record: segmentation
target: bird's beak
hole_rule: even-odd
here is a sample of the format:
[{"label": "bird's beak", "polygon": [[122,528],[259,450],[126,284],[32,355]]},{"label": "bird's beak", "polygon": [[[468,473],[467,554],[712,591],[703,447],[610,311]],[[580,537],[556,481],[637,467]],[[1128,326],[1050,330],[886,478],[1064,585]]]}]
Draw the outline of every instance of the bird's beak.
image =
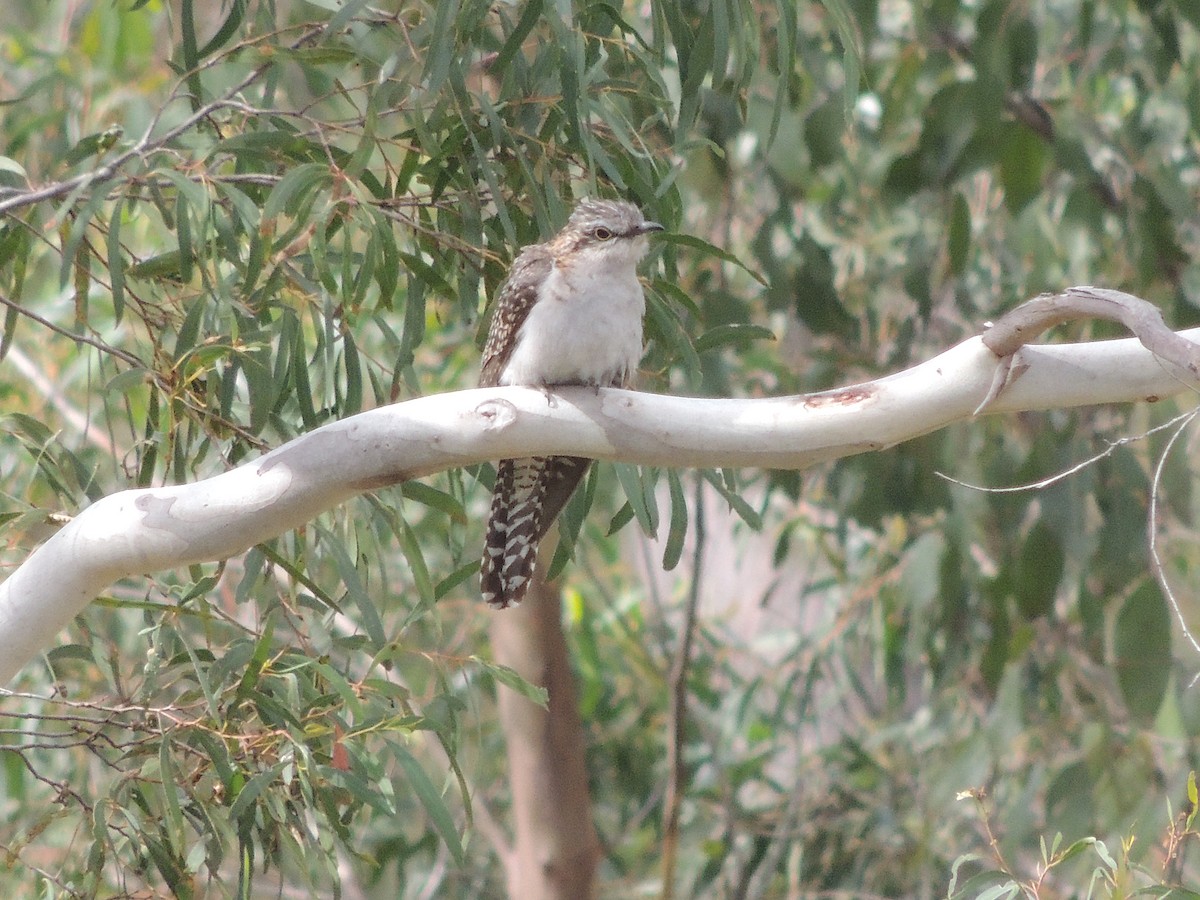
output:
[{"label": "bird's beak", "polygon": [[664,226],[656,222],[650,221],[646,221],[638,228],[638,233],[642,234],[646,234],[654,232],[661,232],[665,230]]}]

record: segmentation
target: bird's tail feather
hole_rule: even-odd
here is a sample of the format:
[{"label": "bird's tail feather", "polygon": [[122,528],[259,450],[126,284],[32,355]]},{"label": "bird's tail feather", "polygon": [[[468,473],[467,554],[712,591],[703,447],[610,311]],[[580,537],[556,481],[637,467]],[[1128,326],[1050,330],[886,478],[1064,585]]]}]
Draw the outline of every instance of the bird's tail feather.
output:
[{"label": "bird's tail feather", "polygon": [[585,458],[560,456],[500,460],[498,466],[481,567],[481,591],[486,602],[498,609],[519,603],[524,596],[535,567],[538,544],[575,490],[592,461]]}]

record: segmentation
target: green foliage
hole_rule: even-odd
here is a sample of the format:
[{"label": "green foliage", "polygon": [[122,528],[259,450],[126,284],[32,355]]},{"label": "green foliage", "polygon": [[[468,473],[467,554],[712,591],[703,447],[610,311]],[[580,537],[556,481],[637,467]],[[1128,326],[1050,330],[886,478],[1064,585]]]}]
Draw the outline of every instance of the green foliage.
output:
[{"label": "green foliage", "polygon": [[[1035,870],[1023,879],[1014,873],[991,833],[985,796],[979,790],[961,794],[960,799],[973,799],[985,828],[992,839],[992,859],[971,853],[960,857],[953,864],[946,900],[999,900],[1003,898],[1035,898],[1058,895],[1055,886],[1066,868],[1074,868],[1081,873],[1075,883],[1086,887],[1086,896],[1111,898],[1158,897],[1198,898],[1200,894],[1174,882],[1176,877],[1168,876],[1167,883],[1143,867],[1131,862],[1132,841],[1125,842],[1118,857],[1114,857],[1104,842],[1092,837],[1078,839],[1063,847],[1063,834],[1057,832],[1050,843],[1042,839],[1040,859]],[[1188,810],[1169,821],[1163,841],[1169,869],[1176,867],[1180,849],[1200,836],[1194,828],[1197,806],[1195,772],[1190,772],[1187,780]],[[963,880],[960,886],[959,879],[974,869],[981,869]]]},{"label": "green foliage", "polygon": [[[583,4],[160,2],[10,4],[0,65],[8,100],[0,109],[0,299],[3,303],[0,510],[10,565],[24,558],[62,515],[126,486],[196,481],[362,408],[473,384],[486,308],[517,246],[551,233],[580,194],[627,195],[671,228],[650,260],[643,387],[720,396],[786,395],[867,379],[930,356],[1031,294],[1076,283],[1111,284],[1160,302],[1175,325],[1194,323],[1200,292],[1195,196],[1200,108],[1200,19],[1190,3],[826,2]],[[937,477],[990,486],[1030,484],[1094,454],[1104,441],[1148,431],[1174,411],[1142,408],[983,420],[808,473],[700,472],[599,465],[565,513],[555,570],[568,576],[568,618],[609,896],[660,891],[671,671],[693,576],[705,594],[689,666],[677,890],[687,896],[1191,896],[1200,890],[1193,825],[1200,711],[1164,596],[1146,573],[1147,506],[1162,439],[1125,446],[1049,488],[990,495]],[[474,581],[487,466],[362,498],[231,562],[117,585],[5,696],[0,758],[0,883],[55,896],[335,894],[349,880],[379,896],[490,896],[505,883],[479,809],[503,810],[507,796],[493,698],[497,684],[545,697],[486,658]],[[1194,476],[1182,453],[1164,471],[1166,577],[1195,583]]]}]

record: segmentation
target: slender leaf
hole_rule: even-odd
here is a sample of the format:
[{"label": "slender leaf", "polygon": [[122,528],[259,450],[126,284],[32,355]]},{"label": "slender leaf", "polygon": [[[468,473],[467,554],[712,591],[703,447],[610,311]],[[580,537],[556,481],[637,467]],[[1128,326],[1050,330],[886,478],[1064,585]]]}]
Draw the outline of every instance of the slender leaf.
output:
[{"label": "slender leaf", "polygon": [[654,479],[647,470],[637,466],[619,463],[615,463],[614,468],[627,499],[641,527],[647,535],[653,536],[657,533],[658,519],[657,506],[653,494]]},{"label": "slender leaf", "polygon": [[461,865],[464,859],[463,849],[451,815],[440,795],[418,762],[403,746],[394,743],[390,749],[394,757],[404,771],[408,783],[414,790],[439,834],[456,861]]},{"label": "slender leaf", "polygon": [[547,707],[549,698],[547,690],[542,686],[530,683],[517,672],[509,667],[488,662],[477,656],[472,656],[470,660],[478,665],[499,683],[508,687],[518,694],[543,708]]},{"label": "slender leaf", "polygon": [[199,110],[204,101],[202,86],[198,69],[200,61],[196,36],[194,12],[194,0],[181,0],[180,13],[181,47],[184,68],[190,93],[189,98],[193,111]]},{"label": "slender leaf", "polygon": [[662,561],[663,569],[669,571],[674,569],[680,560],[682,553],[688,525],[688,511],[681,480],[677,471],[672,469],[667,471],[671,505],[670,524]]},{"label": "slender leaf", "polygon": [[125,300],[125,261],[120,244],[120,232],[125,198],[120,198],[115,204],[109,219],[107,242],[107,261],[113,307],[114,324],[120,324],[123,316]]}]

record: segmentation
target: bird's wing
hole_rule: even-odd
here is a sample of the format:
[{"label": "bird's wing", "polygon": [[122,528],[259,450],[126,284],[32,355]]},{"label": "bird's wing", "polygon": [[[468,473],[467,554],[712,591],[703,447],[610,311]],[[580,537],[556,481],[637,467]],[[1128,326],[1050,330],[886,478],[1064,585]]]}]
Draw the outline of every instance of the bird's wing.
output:
[{"label": "bird's wing", "polygon": [[546,245],[533,245],[524,249],[513,263],[508,277],[498,292],[488,336],[484,349],[479,387],[498,386],[501,375],[517,343],[516,337],[536,300],[540,289],[554,265],[554,256]]}]

